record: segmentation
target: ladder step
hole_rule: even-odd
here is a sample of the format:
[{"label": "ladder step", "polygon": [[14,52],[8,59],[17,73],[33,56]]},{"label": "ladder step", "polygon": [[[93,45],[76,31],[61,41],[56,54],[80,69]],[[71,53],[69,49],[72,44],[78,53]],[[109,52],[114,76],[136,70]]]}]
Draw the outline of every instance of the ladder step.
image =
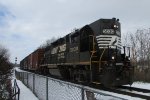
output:
[{"label": "ladder step", "polygon": [[92,63],[99,63],[99,61],[92,61]]},{"label": "ladder step", "polygon": [[92,58],[94,57],[98,57],[96,56],[92,56]]},{"label": "ladder step", "polygon": [[98,84],[102,84],[99,82],[93,82],[91,83]]}]

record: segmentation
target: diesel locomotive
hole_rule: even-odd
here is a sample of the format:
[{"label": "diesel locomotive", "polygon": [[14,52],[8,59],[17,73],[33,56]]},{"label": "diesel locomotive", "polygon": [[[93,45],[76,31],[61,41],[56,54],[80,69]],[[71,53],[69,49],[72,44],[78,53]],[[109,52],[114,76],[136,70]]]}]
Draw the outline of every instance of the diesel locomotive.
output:
[{"label": "diesel locomotive", "polygon": [[[116,86],[128,84],[132,85],[133,72],[134,68],[133,67],[130,63],[130,50],[126,47],[121,45],[121,26],[119,20],[120,19],[113,18],[111,19],[100,19],[79,29],[77,29],[63,37],[55,41],[49,46],[45,48],[43,53],[43,57],[41,57],[39,66],[37,66],[36,71],[40,72],[44,74],[48,74],[53,76],[57,76],[64,79],[65,80],[72,80],[70,81],[89,83],[102,84],[105,86]],[[23,69],[25,67],[23,60],[20,65]],[[35,61],[31,63],[36,63],[36,61]]]}]

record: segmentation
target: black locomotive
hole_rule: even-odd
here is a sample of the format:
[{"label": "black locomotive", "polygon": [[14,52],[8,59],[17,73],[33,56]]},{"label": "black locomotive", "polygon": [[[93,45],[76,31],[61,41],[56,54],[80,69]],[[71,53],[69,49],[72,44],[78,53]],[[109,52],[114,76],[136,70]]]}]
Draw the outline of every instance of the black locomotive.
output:
[{"label": "black locomotive", "polygon": [[[127,48],[125,47],[122,48],[121,43],[121,27],[119,21],[119,19],[114,18],[110,19],[100,19],[92,23],[74,31],[59,39],[54,42],[44,50],[44,57],[42,58],[42,62],[38,68],[42,73],[51,75],[58,76],[66,80],[89,83],[103,84],[105,86],[116,86],[128,84],[132,84],[133,70],[133,68],[130,63],[130,51],[128,51],[128,55],[126,52]],[[123,51],[122,55],[121,51]]]}]

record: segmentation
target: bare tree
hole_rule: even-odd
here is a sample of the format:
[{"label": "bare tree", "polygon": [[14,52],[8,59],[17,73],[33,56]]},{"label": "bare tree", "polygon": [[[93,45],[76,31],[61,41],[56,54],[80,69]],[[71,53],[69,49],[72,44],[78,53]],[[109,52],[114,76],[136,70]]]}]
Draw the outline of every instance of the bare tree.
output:
[{"label": "bare tree", "polygon": [[129,33],[128,35],[129,39],[128,42],[129,40],[129,44],[131,47],[131,63],[132,61],[133,66],[137,66],[137,61],[138,55],[137,50],[137,46],[136,42],[137,44],[137,40],[134,35],[135,34]]},{"label": "bare tree", "polygon": [[137,38],[136,40],[135,34],[129,32],[125,34],[122,36],[122,40],[123,44],[122,42],[123,46],[130,47],[131,55],[130,53],[131,58],[131,62],[133,66],[137,66],[137,60],[138,56],[137,49],[137,43],[136,45],[137,41]]},{"label": "bare tree", "polygon": [[147,29],[139,29],[134,33],[130,33],[126,34],[126,35],[124,39],[124,40],[129,42],[124,42],[127,44],[125,45],[130,45],[131,47],[131,59],[133,63],[133,64],[137,66],[137,64],[141,66],[141,68],[146,68],[146,66],[150,67],[149,65],[150,65],[149,61],[150,59],[150,31]]},{"label": "bare tree", "polygon": [[11,84],[9,83],[11,83],[10,79],[12,67],[12,65],[9,61],[9,54],[7,49],[0,45],[0,100],[5,100],[10,98],[10,93],[11,95],[10,91],[11,93]]},{"label": "bare tree", "polygon": [[137,29],[135,33],[128,33],[123,37],[124,43],[124,45],[130,45],[131,47],[131,60],[132,64],[135,68],[135,76],[137,77],[133,78],[137,81],[143,81],[150,82],[149,71],[150,73],[150,29]]}]

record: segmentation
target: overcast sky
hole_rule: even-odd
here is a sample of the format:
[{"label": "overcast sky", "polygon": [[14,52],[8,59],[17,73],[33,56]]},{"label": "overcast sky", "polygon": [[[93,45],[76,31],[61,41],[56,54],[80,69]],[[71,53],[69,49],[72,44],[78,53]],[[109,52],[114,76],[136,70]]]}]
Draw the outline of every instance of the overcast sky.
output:
[{"label": "overcast sky", "polygon": [[137,29],[139,28],[143,28],[147,29],[150,28],[150,0],[0,0],[0,44],[4,45],[5,47],[9,49],[11,56],[11,61],[14,62],[16,56],[17,58],[18,56],[18,64],[20,60],[21,60],[30,53],[34,51],[38,46],[48,39],[52,38],[53,37],[63,36],[67,34],[73,30],[75,28],[79,28],[83,26],[101,18],[110,18],[114,17],[119,18],[122,25],[122,33],[124,34],[128,32],[133,32]]}]

